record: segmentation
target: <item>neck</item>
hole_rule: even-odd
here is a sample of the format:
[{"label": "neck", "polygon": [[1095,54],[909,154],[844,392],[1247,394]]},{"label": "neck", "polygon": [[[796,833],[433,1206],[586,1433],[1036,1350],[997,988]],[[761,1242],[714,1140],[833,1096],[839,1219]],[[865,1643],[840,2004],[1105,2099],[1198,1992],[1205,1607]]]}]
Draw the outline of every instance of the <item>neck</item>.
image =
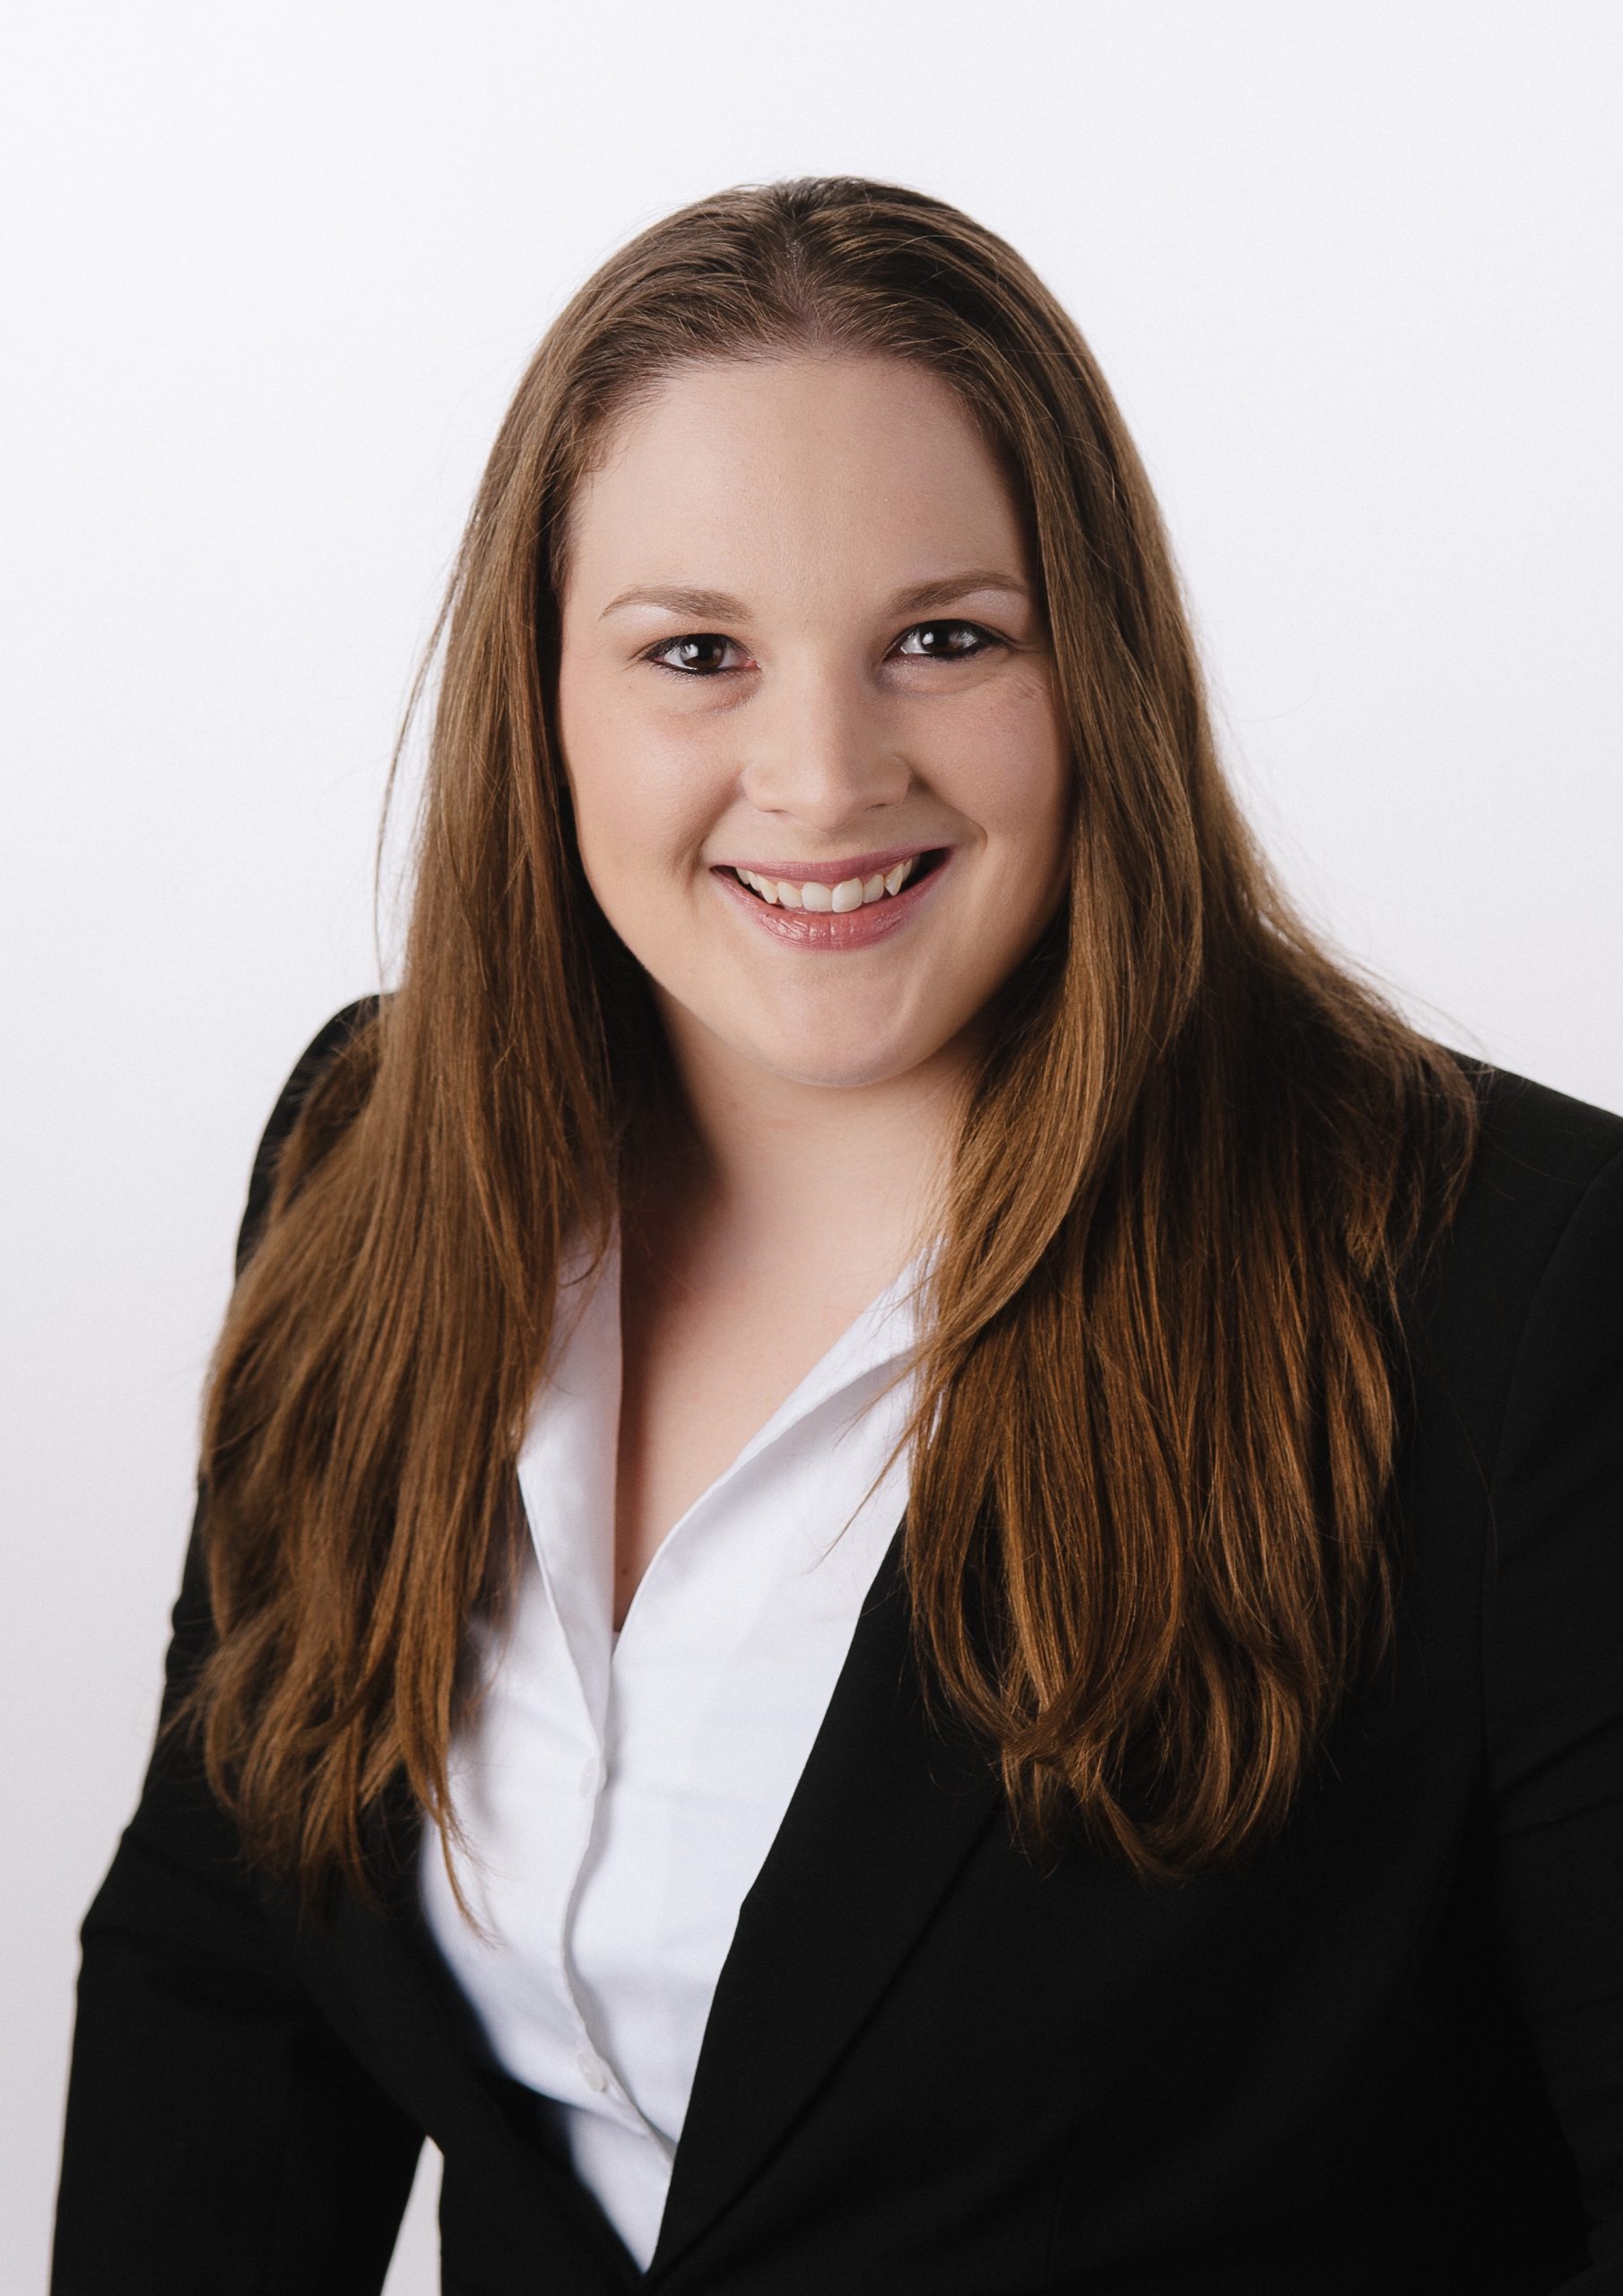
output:
[{"label": "neck", "polygon": [[736,1055],[681,1017],[666,1019],[680,1106],[639,1189],[641,1249],[658,1254],[675,1230],[731,1262],[767,1271],[791,1300],[799,1289],[883,1288],[935,1230],[967,1082],[968,1048],[957,1043],[903,1076],[853,1086],[825,1086],[781,1076]]}]

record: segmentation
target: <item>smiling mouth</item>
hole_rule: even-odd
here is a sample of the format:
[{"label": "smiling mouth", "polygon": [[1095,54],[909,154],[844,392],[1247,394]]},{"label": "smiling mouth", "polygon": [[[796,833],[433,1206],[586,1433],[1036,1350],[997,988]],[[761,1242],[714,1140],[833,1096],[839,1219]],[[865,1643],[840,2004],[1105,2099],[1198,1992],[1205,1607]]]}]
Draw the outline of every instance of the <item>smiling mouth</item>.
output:
[{"label": "smiling mouth", "polygon": [[864,877],[856,874],[830,885],[816,880],[774,879],[741,866],[733,866],[727,873],[758,899],[769,905],[816,913],[845,914],[886,901],[934,870],[945,857],[946,848],[933,848]]}]

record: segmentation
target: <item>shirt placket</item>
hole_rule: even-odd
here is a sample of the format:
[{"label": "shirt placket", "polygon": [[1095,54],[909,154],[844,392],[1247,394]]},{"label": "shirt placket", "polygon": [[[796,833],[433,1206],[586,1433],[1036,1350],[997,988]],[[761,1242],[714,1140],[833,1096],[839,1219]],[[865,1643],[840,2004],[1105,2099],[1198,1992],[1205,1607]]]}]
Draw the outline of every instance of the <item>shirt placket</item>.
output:
[{"label": "shirt placket", "polygon": [[612,1523],[621,1372],[618,1301],[619,1257],[615,1248],[607,1256],[568,1347],[566,1382],[552,1396],[546,1446],[520,1460],[519,1482],[546,1599],[558,1626],[570,1663],[560,1705],[580,1754],[565,1856],[557,1861],[568,1881],[554,1898],[551,1949],[574,2028],[574,2066],[584,2092],[574,2100],[665,2144],[640,2111],[585,2015],[569,1946],[572,1920],[607,1781],[610,1753],[612,1553],[602,1526]]}]

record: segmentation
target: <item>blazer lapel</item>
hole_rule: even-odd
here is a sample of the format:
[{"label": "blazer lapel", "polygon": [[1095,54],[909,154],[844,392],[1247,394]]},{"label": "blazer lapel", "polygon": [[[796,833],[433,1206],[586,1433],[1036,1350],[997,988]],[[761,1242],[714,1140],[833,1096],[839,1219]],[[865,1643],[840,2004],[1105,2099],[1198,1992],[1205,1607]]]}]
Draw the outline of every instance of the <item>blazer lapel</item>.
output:
[{"label": "blazer lapel", "polygon": [[703,2234],[776,2148],[872,2008],[914,1940],[1002,1805],[996,1763],[962,1731],[942,1735],[927,1726],[909,1642],[899,1527],[868,1594],[822,1724],[772,1848],[744,1901],[712,2004],[649,2277],[662,2274]]},{"label": "blazer lapel", "polygon": [[473,2017],[431,1941],[416,1900],[415,1872],[424,1822],[402,1781],[389,1796],[369,1830],[369,1859],[383,1902],[369,1909],[345,1892],[331,1926],[313,1930],[284,1893],[277,1900],[310,1990],[360,2060],[422,2126],[447,2157],[447,2177],[462,2177],[464,2162],[478,2163],[478,2188],[488,2203],[479,2232],[482,2264],[506,2287],[528,2287],[543,2264],[547,2287],[560,2296],[609,2296],[639,2283],[633,2261],[578,2179],[517,2134],[478,2068],[486,2057]]}]

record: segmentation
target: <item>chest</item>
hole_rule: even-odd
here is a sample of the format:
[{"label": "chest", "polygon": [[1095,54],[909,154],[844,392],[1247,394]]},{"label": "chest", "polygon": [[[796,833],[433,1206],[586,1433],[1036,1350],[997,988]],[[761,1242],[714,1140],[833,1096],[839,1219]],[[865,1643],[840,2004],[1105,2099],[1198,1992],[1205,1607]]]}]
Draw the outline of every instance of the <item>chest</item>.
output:
[{"label": "chest", "polygon": [[800,1295],[791,1272],[768,1285],[707,1279],[702,1271],[678,1271],[644,1281],[627,1271],[621,1293],[621,1379],[615,1488],[613,1624],[618,1631],[653,1556],[672,1527],[716,1481],[830,1348],[856,1311],[847,1299]]}]

